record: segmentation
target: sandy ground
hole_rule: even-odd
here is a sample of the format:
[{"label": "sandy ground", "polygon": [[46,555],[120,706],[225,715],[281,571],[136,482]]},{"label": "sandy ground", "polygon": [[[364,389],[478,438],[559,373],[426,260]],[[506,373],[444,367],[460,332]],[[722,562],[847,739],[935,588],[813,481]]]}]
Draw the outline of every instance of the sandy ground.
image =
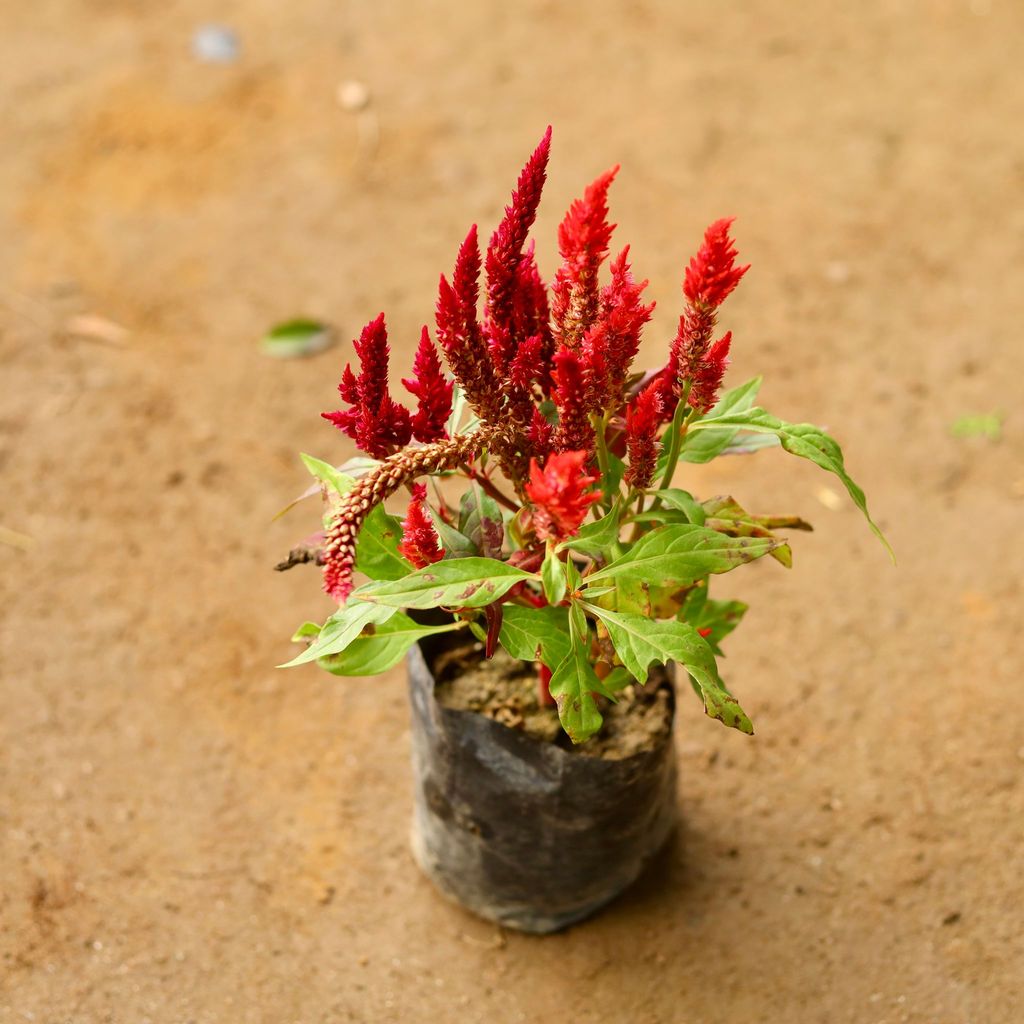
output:
[{"label": "sandy ground", "polygon": [[[816,2],[521,4],[194,2],[3,0],[0,75],[0,524],[7,532],[0,547],[0,1021],[75,1022],[513,1022],[987,1024],[1020,1021],[1024,999],[1021,577],[1024,194],[1024,7],[1012,0],[898,0],[843,6]],[[687,474],[688,484],[764,511],[798,511],[819,528],[796,538],[796,568],[757,563],[720,587],[754,604],[725,667],[759,730],[752,740],[720,728],[685,699],[679,729],[683,832],[638,888],[593,922],[544,940],[503,933],[443,903],[415,870],[406,847],[410,800],[403,676],[339,681],[310,668],[281,674],[292,628],[329,610],[312,573],[273,574],[268,567],[313,520],[313,510],[273,524],[272,515],[306,484],[298,449],[342,461],[352,450],[317,414],[333,406],[342,348],[299,362],[267,359],[256,344],[267,324],[299,312],[331,319],[346,338],[385,307],[402,369],[468,222],[494,223],[520,164],[550,120],[556,129],[550,189],[538,230],[543,267],[552,270],[555,225],[567,201],[604,167],[621,160],[613,211],[659,306],[646,357],[658,362],[676,315],[682,269],[706,222],[728,212],[753,271],[731,304],[735,382],[765,373],[764,403],[780,415],[829,425],[901,557],[896,570],[822,473],[776,452]],[[194,27],[215,18],[238,29],[243,55],[228,67],[198,63],[189,52]],[[1006,412],[1001,441],[951,437],[958,414]],[[124,339],[74,337],[65,325],[85,313],[124,325]],[[343,79],[365,81],[374,99],[362,121],[335,101]]]}]

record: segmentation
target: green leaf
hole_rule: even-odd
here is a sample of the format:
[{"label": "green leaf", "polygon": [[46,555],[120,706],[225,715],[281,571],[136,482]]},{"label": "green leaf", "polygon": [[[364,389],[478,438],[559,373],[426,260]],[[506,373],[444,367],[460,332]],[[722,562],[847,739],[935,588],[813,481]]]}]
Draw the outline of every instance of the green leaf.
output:
[{"label": "green leaf", "polygon": [[560,552],[569,549],[594,557],[603,555],[607,549],[618,541],[620,526],[621,505],[617,500],[611,510],[600,519],[583,525],[577,534],[561,542],[556,549]]},{"label": "green leaf", "polygon": [[358,599],[396,607],[425,608],[442,606],[453,607],[481,607],[491,603],[501,597],[518,582],[538,577],[505,562],[481,557],[468,557],[437,562],[397,580],[372,582],[357,589],[352,595]]},{"label": "green leaf", "polygon": [[558,605],[564,600],[567,589],[567,579],[565,565],[558,556],[553,545],[549,545],[541,569],[541,578],[545,597],[551,605]]},{"label": "green leaf", "polygon": [[322,628],[319,624],[308,621],[302,624],[295,632],[291,638],[291,642],[296,643],[305,641],[307,639],[317,637],[320,633]]},{"label": "green leaf", "polygon": [[694,628],[686,623],[673,620],[665,621],[653,620],[641,615],[611,612],[589,604],[588,609],[604,623],[618,655],[626,669],[642,683],[647,682],[649,665],[654,663],[665,664],[674,661],[684,666],[692,677],[703,699],[706,713],[727,725],[749,734],[753,733],[752,725],[736,699],[729,694],[720,678],[712,649]]},{"label": "green leaf", "polygon": [[474,482],[463,495],[460,504],[459,531],[470,540],[485,557],[500,558],[504,536],[504,524],[500,507],[496,501]]},{"label": "green leaf", "polygon": [[262,340],[261,347],[266,354],[278,358],[292,358],[312,355],[330,347],[335,341],[334,333],[329,326],[319,321],[303,318],[296,318],[276,325],[269,330]]},{"label": "green leaf", "polygon": [[842,452],[837,442],[817,427],[809,423],[793,424],[780,420],[757,406],[747,410],[709,417],[692,424],[691,431],[716,430],[722,426],[756,432],[773,434],[778,437],[784,450],[805,459],[834,474],[842,481],[855,505],[860,509],[872,530],[895,561],[895,557],[891,547],[879,528],[870,517],[864,493],[846,472]]},{"label": "green leaf", "polygon": [[710,574],[726,572],[741,564],[752,561],[772,551],[778,545],[775,541],[759,538],[733,538],[689,523],[659,527],[644,535],[622,556],[587,578],[588,584],[614,578],[617,586],[629,582],[654,584],[666,588],[687,586]]},{"label": "green leaf", "polygon": [[594,697],[597,693],[614,700],[614,691],[606,687],[597,675],[589,659],[589,645],[585,636],[581,636],[572,631],[572,644],[568,653],[553,671],[549,686],[549,690],[556,703],[561,724],[574,744],[583,743],[600,729],[603,720]]},{"label": "green leaf", "polygon": [[434,527],[442,543],[447,557],[460,558],[479,554],[479,550],[471,540],[458,530],[443,520],[436,511],[428,506],[432,519]]},{"label": "green leaf", "polygon": [[313,476],[328,486],[337,494],[343,496],[355,485],[356,479],[325,461],[304,453],[300,453],[300,457],[306,467]]},{"label": "green leaf", "polygon": [[385,511],[384,506],[376,505],[366,518],[357,537],[355,569],[374,580],[396,580],[408,575],[411,565],[399,552],[398,546],[402,536],[401,520]]},{"label": "green leaf", "polygon": [[[693,423],[689,424],[678,455],[681,462],[706,463],[719,456],[728,448],[736,434],[735,430],[729,429],[706,431],[699,435],[692,432]],[[761,386],[761,377],[757,377],[725,392],[707,416],[718,416],[751,408]],[[670,438],[666,437],[666,448],[658,458],[655,479],[660,479],[665,472]],[[674,418],[673,427],[678,422]]]},{"label": "green leaf", "polygon": [[514,658],[525,661],[539,660],[553,670],[568,654],[570,647],[568,613],[566,608],[549,606],[533,608],[507,603],[503,608],[503,617],[499,640],[507,652]]},{"label": "green leaf", "polygon": [[325,656],[318,659],[318,664],[333,674],[341,676],[370,676],[386,671],[401,661],[410,647],[424,637],[461,628],[462,622],[437,626],[422,626],[401,612],[396,612],[390,619],[378,625],[370,625],[340,653]]},{"label": "green leaf", "polygon": [[964,439],[980,437],[995,441],[1001,438],[1004,416],[1002,412],[958,416],[952,423],[950,427],[951,434],[957,438]]},{"label": "green leaf", "polygon": [[705,519],[705,513],[703,508],[689,492],[678,488],[667,488],[653,492],[653,497],[660,498],[662,504],[670,508],[684,513],[690,523],[703,527]]},{"label": "green leaf", "polygon": [[[702,507],[706,517],[705,525],[709,528],[733,537],[757,537],[777,539],[771,529],[744,509],[730,496],[717,496],[704,502]],[[787,568],[792,568],[792,551],[787,541],[781,543],[769,554]],[[794,516],[793,522],[807,529],[808,525]]]},{"label": "green leaf", "polygon": [[748,609],[748,604],[737,600],[723,601],[713,600],[708,597],[708,589],[706,585],[694,587],[689,593],[677,617],[699,631],[711,630],[704,638],[717,656],[722,654],[720,646],[725,637],[737,627]]},{"label": "green leaf", "polygon": [[325,622],[316,640],[303,652],[288,662],[277,667],[286,668],[317,660],[318,658],[343,651],[349,646],[367,625],[372,623],[378,625],[384,623],[396,613],[394,608],[367,603],[350,596],[346,604]]},{"label": "green leaf", "polygon": [[[691,424],[681,448],[680,461],[700,464],[710,461],[730,448],[737,433],[736,429],[725,428],[694,433],[692,427],[696,424]],[[756,377],[746,383],[724,393],[716,405],[710,410],[705,419],[739,412],[752,407],[762,382],[762,377]]]}]

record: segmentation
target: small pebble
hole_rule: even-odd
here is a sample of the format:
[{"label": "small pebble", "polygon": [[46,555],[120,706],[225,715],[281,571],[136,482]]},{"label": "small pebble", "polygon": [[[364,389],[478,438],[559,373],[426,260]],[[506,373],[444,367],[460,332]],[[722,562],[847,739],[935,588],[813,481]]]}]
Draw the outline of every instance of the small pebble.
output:
[{"label": "small pebble", "polygon": [[194,31],[192,42],[192,52],[197,59],[204,62],[224,64],[234,62],[238,57],[240,47],[237,33],[229,27],[211,24],[201,26]]},{"label": "small pebble", "polygon": [[345,111],[357,112],[366,108],[370,101],[370,93],[368,87],[363,83],[356,80],[348,80],[340,83],[337,89],[336,97],[339,104]]}]

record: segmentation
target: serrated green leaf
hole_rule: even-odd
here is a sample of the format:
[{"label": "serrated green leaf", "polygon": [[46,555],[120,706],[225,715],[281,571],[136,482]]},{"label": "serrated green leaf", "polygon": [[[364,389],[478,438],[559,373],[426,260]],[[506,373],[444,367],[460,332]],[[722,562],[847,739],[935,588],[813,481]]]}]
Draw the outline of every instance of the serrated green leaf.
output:
[{"label": "serrated green leaf", "polygon": [[649,665],[654,663],[665,664],[674,661],[685,667],[698,687],[704,702],[706,714],[750,735],[753,731],[751,723],[736,699],[729,694],[720,678],[712,649],[694,628],[687,623],[674,620],[661,621],[634,614],[612,612],[589,604],[587,608],[603,622],[625,668],[642,683],[647,682]]},{"label": "serrated green leaf", "polygon": [[363,632],[351,642],[343,652],[319,658],[317,664],[333,674],[341,676],[370,676],[386,671],[401,661],[410,647],[419,640],[425,637],[461,628],[462,622],[437,626],[422,626],[401,612],[397,612],[390,618],[381,624],[364,628]]},{"label": "serrated green leaf", "polygon": [[841,448],[835,440],[815,426],[807,423],[793,424],[781,420],[757,406],[748,410],[707,417],[691,425],[692,431],[716,430],[723,426],[740,430],[774,434],[785,451],[806,459],[834,474],[842,481],[855,505],[861,510],[871,529],[895,561],[894,551],[869,514],[865,494],[846,472]]},{"label": "serrated green leaf", "polygon": [[355,569],[374,580],[396,580],[408,575],[411,565],[399,552],[398,546],[402,536],[401,520],[385,511],[384,506],[376,505],[364,521],[357,538]]},{"label": "serrated green leaf", "polygon": [[614,579],[617,586],[627,583],[655,584],[663,588],[683,588],[710,574],[722,573],[767,554],[778,544],[774,541],[760,538],[732,538],[708,529],[690,524],[679,524],[659,527],[644,535],[622,556],[587,578],[588,583]]},{"label": "serrated green leaf", "polygon": [[537,577],[505,562],[481,557],[469,557],[460,559],[444,560],[416,571],[398,580],[372,582],[357,589],[352,596],[364,601],[418,609],[443,606],[448,607],[481,607],[491,603],[501,597],[518,582]]},{"label": "serrated green leaf", "polygon": [[570,646],[567,608],[549,606],[534,608],[507,603],[503,608],[503,617],[499,640],[506,651],[514,658],[525,661],[539,660],[553,670],[568,654]]},{"label": "serrated green leaf", "polygon": [[277,667],[286,668],[314,661],[319,658],[345,650],[368,624],[383,624],[395,614],[395,608],[360,601],[353,594],[341,608],[325,622],[316,639],[306,650],[288,662]]}]

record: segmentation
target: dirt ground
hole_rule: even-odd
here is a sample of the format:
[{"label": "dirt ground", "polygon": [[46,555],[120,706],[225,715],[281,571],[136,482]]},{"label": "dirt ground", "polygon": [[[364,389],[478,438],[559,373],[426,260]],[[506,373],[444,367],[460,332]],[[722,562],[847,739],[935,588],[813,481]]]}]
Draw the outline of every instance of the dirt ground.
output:
[{"label": "dirt ground", "polygon": [[[507,1022],[1001,1024],[1024,1015],[1024,741],[1020,673],[1024,251],[1024,6],[1011,0],[820,2],[429,3],[247,0],[139,5],[121,0],[1,0],[0,92],[0,1021],[270,1024],[334,1022]],[[764,403],[780,416],[829,426],[900,556],[896,569],[823,474],[776,451],[681,475],[680,482],[766,512],[793,511],[816,521],[817,533],[797,536],[794,570],[758,562],[721,585],[753,603],[724,668],[758,727],[753,739],[720,728],[684,697],[679,725],[681,833],[639,886],[596,920],[549,939],[506,934],[444,903],[415,870],[406,845],[410,802],[403,673],[362,681],[278,669],[295,625],[330,610],[312,572],[275,575],[269,567],[315,520],[313,507],[272,524],[272,515],[306,484],[299,449],[342,462],[350,444],[322,421],[346,356],[342,346],[308,360],[273,361],[257,345],[268,323],[301,313],[330,319],[346,339],[384,307],[402,370],[468,223],[494,224],[521,163],[549,121],[556,127],[551,179],[537,234],[544,269],[554,267],[554,229],[565,205],[596,173],[621,160],[612,209],[659,306],[644,361],[659,362],[677,314],[682,270],[706,222],[729,213],[751,273],[726,312],[735,340],[731,383],[765,373]],[[193,30],[214,19],[238,30],[240,59],[218,66],[192,57]],[[1005,412],[1001,440],[952,436],[957,416]],[[338,105],[337,85],[350,78],[368,85],[372,104],[360,114]],[[128,334],[98,338],[80,316],[104,316]]]}]

